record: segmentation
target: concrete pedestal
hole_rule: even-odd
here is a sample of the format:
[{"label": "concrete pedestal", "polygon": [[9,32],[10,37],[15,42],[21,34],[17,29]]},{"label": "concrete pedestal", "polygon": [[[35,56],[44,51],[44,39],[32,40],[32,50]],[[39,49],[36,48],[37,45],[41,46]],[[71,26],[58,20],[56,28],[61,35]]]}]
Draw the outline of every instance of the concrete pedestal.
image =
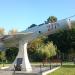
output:
[{"label": "concrete pedestal", "polygon": [[28,42],[22,39],[22,40],[19,41],[19,51],[17,56],[12,66],[10,67],[13,68],[15,67],[13,66],[17,64],[17,60],[18,58],[22,58],[22,66],[21,64],[22,70],[25,70],[27,72],[31,72],[32,70],[32,68],[28,58],[27,50],[27,46]]}]

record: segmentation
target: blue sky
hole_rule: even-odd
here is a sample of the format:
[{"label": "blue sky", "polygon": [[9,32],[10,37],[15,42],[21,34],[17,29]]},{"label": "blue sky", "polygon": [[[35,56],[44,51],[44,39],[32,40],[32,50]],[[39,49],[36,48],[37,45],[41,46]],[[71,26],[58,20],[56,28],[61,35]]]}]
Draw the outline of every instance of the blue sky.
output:
[{"label": "blue sky", "polygon": [[43,23],[49,16],[53,16],[52,15],[57,17],[58,19],[58,20],[71,16],[75,14],[75,0],[0,0],[0,27],[5,28],[6,31],[8,31],[14,28],[15,28],[19,31],[24,30],[32,24],[35,23],[33,24],[38,24]]}]

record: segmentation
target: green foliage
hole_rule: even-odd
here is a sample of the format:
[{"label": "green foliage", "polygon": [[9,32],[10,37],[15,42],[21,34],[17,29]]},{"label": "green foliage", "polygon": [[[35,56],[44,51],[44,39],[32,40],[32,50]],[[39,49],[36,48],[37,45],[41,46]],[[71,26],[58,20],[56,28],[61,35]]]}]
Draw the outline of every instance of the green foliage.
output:
[{"label": "green foliage", "polygon": [[75,21],[73,21],[75,20],[71,21],[72,28],[75,29]]},{"label": "green foliage", "polygon": [[5,51],[0,51],[0,60],[3,65],[4,68],[4,64],[6,60],[5,53]]},{"label": "green foliage", "polygon": [[1,59],[1,50],[0,52],[0,61]]},{"label": "green foliage", "polygon": [[6,51],[6,55],[5,55],[7,60],[11,62],[14,61],[15,58],[18,52],[18,48],[12,47],[13,48],[8,48]]},{"label": "green foliage", "polygon": [[[75,56],[75,29],[73,28],[70,30],[65,30],[61,31],[58,33],[53,34],[48,36],[48,41],[51,40],[49,41],[53,41],[54,44],[57,45],[58,51],[59,49],[58,55],[62,55],[61,56],[63,60],[67,60],[72,61]],[[72,50],[72,51],[71,52],[71,50]]]},{"label": "green foliage", "polygon": [[42,60],[50,58],[52,56],[56,55],[56,49],[57,49],[53,44],[53,42],[49,42],[47,43],[46,41],[47,37],[40,37],[38,38],[30,43],[30,44],[28,48],[28,52],[30,56],[28,56],[32,59],[39,61],[41,60],[42,62]]},{"label": "green foliage", "polygon": [[65,30],[58,33],[53,34],[48,36],[48,40],[52,41],[51,40],[55,43],[53,44],[56,44],[59,50],[61,50],[61,52],[67,52],[67,50],[71,50],[69,49],[74,48],[75,50],[75,43],[74,45],[75,39],[74,40],[75,36],[75,29],[70,29],[72,30]]},{"label": "green foliage", "polygon": [[44,60],[46,58],[47,59],[51,57],[56,55],[56,50],[57,50],[55,46],[54,47],[53,42],[48,42],[45,46],[45,44],[39,48],[38,49],[40,54],[41,52],[41,56],[43,57]]},{"label": "green foliage", "polygon": [[44,41],[46,37],[42,36],[44,37],[40,37],[34,40],[28,44],[28,51],[29,57],[31,61],[38,61],[42,60],[41,53],[40,55],[38,51],[37,51],[39,47],[42,47],[40,46],[44,44]]},{"label": "green foliage", "polygon": [[6,59],[5,56],[5,51],[1,51],[1,60],[5,60]]},{"label": "green foliage", "polygon": [[55,16],[51,16],[47,19],[47,23],[52,23],[57,22],[57,18]]},{"label": "green foliage", "polygon": [[1,61],[6,59],[5,56],[5,51],[0,51],[0,59]]},{"label": "green foliage", "polygon": [[28,29],[33,27],[38,26],[36,24],[32,24],[31,26],[30,24],[30,28],[29,26]]}]

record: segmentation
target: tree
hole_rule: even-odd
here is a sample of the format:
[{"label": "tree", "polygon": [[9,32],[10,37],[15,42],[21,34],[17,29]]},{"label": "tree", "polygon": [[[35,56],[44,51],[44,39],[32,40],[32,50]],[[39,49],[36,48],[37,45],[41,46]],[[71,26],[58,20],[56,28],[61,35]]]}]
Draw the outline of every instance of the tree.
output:
[{"label": "tree", "polygon": [[4,33],[4,28],[0,28],[0,35],[3,35]]},{"label": "tree", "polygon": [[56,55],[56,48],[57,50],[56,46],[53,45],[53,42],[51,42],[47,41],[47,37],[46,36],[42,36],[40,37],[39,37],[31,42],[28,47],[28,51],[30,59],[33,59],[35,61],[40,61],[45,60],[55,55]]},{"label": "tree", "polygon": [[2,62],[4,68],[4,60],[6,60],[5,53],[5,51],[0,51],[0,58]]},{"label": "tree", "polygon": [[[3,64],[4,67],[4,63],[3,60],[5,60],[5,51],[0,51],[0,58]],[[0,36],[4,35],[4,28],[0,28]],[[0,44],[1,45],[1,49],[3,49],[3,44]]]},{"label": "tree", "polygon": [[10,62],[14,61],[15,58],[18,53],[18,48],[14,47],[12,47],[7,49],[6,50],[6,55],[5,55],[7,60]]},{"label": "tree", "polygon": [[33,27],[38,26],[36,24],[32,24],[31,26],[30,24],[30,28],[29,26],[28,29]]},{"label": "tree", "polygon": [[13,29],[9,31],[8,34],[13,34],[13,35],[18,32],[17,29]]},{"label": "tree", "polygon": [[57,22],[57,18],[55,16],[51,16],[47,19],[47,23],[52,23]]},{"label": "tree", "polygon": [[42,36],[40,37],[39,37],[32,41],[28,44],[28,51],[29,57],[31,60],[32,61],[40,61],[41,59],[41,55],[37,52],[39,51],[37,51],[40,46],[44,44],[44,41],[46,37]]},{"label": "tree", "polygon": [[[63,59],[68,59],[68,55],[71,54],[70,50],[74,50],[74,51],[74,52],[72,51],[74,54],[75,54],[75,53],[74,53],[75,51],[75,27],[74,29],[75,24],[74,22],[72,29],[68,30],[65,30],[61,31],[58,33],[53,34],[48,36],[48,41],[51,40],[49,41],[53,41],[53,43],[57,45],[58,50],[60,50],[60,56],[62,52],[62,54]],[[74,57],[73,55],[72,58]]]},{"label": "tree", "polygon": [[41,46],[41,44],[43,44],[46,37],[45,36],[41,36],[37,38],[32,41],[29,45],[29,47],[35,49],[35,50]]},{"label": "tree", "polygon": [[48,42],[45,46],[45,44],[38,48],[38,50],[41,55],[44,61],[45,59],[47,62],[47,59],[51,57],[56,55],[56,50],[57,50],[56,46],[53,45],[53,42]]}]

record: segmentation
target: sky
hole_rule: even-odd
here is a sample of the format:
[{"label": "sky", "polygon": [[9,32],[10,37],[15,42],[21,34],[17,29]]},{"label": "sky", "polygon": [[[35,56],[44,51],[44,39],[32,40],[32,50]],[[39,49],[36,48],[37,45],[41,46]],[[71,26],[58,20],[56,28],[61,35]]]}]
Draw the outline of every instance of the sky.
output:
[{"label": "sky", "polygon": [[18,31],[22,31],[24,30],[32,24],[37,24],[37,25],[42,23],[47,20],[48,17],[51,16],[56,16],[58,19],[59,20],[63,19],[70,16],[75,15],[75,0],[0,0],[0,27],[5,29],[7,32],[12,29],[14,28],[18,30]]}]

